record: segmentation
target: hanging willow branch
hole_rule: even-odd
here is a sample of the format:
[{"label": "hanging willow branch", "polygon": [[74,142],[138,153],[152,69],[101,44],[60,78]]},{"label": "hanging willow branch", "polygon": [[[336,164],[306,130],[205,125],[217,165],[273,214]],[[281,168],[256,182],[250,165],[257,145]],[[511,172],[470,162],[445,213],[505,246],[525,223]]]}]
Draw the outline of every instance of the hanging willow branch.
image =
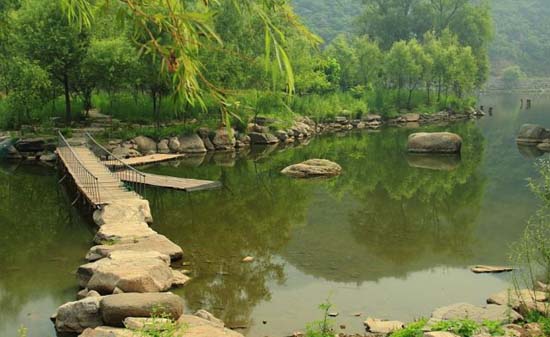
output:
[{"label": "hanging willow branch", "polygon": [[[142,53],[147,53],[162,59],[160,71],[171,75],[175,97],[179,102],[206,107],[203,98],[205,94],[210,94],[218,100],[222,109],[222,120],[228,119],[226,111],[227,104],[224,91],[214,85],[204,76],[198,56],[201,48],[208,42],[223,43],[213,28],[214,6],[229,1],[241,15],[255,15],[261,19],[264,24],[265,34],[265,59],[266,71],[275,69],[286,77],[286,88],[289,95],[294,93],[295,86],[292,65],[285,49],[285,35],[278,25],[284,24],[298,30],[303,35],[308,37],[312,43],[319,43],[320,39],[307,30],[300,22],[285,0],[134,0],[60,0],[63,8],[70,22],[82,27],[89,27],[93,24],[94,18],[102,10],[111,10],[131,28],[134,41],[139,44]],[[285,19],[283,23],[274,23],[275,12]]]}]

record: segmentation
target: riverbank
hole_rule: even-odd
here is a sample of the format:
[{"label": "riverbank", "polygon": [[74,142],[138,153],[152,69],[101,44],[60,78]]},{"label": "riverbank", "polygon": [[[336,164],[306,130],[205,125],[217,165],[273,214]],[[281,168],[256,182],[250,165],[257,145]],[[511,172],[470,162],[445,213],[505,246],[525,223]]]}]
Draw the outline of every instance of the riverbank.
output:
[{"label": "riverbank", "polygon": [[[164,154],[176,154],[199,155],[211,152],[227,152],[238,151],[256,145],[286,145],[305,142],[314,135],[353,130],[354,129],[377,130],[384,126],[415,128],[425,125],[453,122],[475,118],[483,116],[484,112],[472,108],[466,113],[457,113],[450,111],[444,111],[434,114],[407,113],[394,118],[385,118],[376,114],[368,114],[359,119],[352,119],[344,115],[320,122],[306,117],[299,117],[286,129],[278,128],[281,122],[275,118],[257,117],[247,124],[246,130],[240,131],[224,127],[214,130],[203,127],[198,128],[196,133],[176,135],[168,138],[156,139],[139,134],[143,126],[129,126],[137,136],[129,139],[106,139],[106,147],[115,155],[120,158],[131,158],[149,155],[157,153]],[[11,160],[25,160],[47,162],[55,161],[54,151],[56,138],[52,137],[25,136],[21,135],[21,139],[8,149],[5,158]],[[75,129],[71,130],[71,134],[79,134],[83,132],[92,132],[99,135],[109,129],[109,124],[102,124],[91,128]]]}]

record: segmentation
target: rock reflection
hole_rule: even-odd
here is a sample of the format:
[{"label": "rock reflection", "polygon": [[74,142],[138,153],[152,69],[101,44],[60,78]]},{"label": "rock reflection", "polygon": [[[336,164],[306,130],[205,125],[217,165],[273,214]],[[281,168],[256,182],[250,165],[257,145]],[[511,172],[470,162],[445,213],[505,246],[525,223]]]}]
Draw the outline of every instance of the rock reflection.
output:
[{"label": "rock reflection", "polygon": [[433,170],[446,171],[452,171],[456,169],[460,166],[461,158],[459,155],[451,155],[429,154],[408,154],[407,159],[409,166],[416,168]]}]

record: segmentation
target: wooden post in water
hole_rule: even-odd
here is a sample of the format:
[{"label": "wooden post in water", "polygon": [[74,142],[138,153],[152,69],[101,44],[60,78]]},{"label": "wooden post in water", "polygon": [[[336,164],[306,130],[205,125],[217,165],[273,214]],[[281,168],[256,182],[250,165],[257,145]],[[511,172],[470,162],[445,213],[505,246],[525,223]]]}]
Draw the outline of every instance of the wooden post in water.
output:
[{"label": "wooden post in water", "polygon": [[481,112],[482,111],[484,111],[484,107],[482,104],[480,107]]},{"label": "wooden post in water", "polygon": [[530,109],[531,109],[532,104],[532,100],[531,99],[527,99],[527,107],[525,108]]},{"label": "wooden post in water", "polygon": [[520,103],[520,109],[523,109],[524,101],[522,97],[520,100],[521,105]]},{"label": "wooden post in water", "polygon": [[493,107],[489,107],[489,115],[492,116],[493,114]]}]

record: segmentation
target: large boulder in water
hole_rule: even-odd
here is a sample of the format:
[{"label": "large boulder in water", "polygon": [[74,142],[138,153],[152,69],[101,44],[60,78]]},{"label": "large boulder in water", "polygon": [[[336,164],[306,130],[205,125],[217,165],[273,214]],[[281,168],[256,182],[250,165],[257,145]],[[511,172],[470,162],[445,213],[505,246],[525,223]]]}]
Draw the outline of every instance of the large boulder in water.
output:
[{"label": "large boulder in water", "polygon": [[531,124],[524,124],[521,128],[518,135],[516,140],[518,144],[535,145],[541,143],[546,139],[550,139],[550,131],[539,125]]},{"label": "large boulder in water", "polygon": [[212,143],[217,151],[231,151],[235,150],[236,138],[235,140],[234,134],[235,132],[231,129],[226,128],[222,127],[215,131],[215,134],[212,140]]},{"label": "large boulder in water", "polygon": [[157,149],[157,144],[153,139],[143,136],[138,136],[133,139],[134,143],[137,145],[139,152],[140,152],[145,155],[156,153]]},{"label": "large boulder in water", "polygon": [[155,251],[170,256],[171,260],[177,260],[182,258],[183,254],[182,248],[171,241],[163,235],[158,234],[154,234],[149,236],[129,238],[115,242],[111,244],[105,244],[94,246],[90,249],[86,256],[87,261],[94,261],[108,256],[115,251],[127,250],[139,252],[144,252]]},{"label": "large boulder in water", "polygon": [[196,134],[192,134],[179,137],[179,144],[180,142],[179,152],[186,153],[195,154],[199,154],[206,153],[207,150],[202,139]]},{"label": "large boulder in water", "polygon": [[150,317],[154,314],[163,314],[173,319],[178,319],[183,313],[183,301],[179,296],[169,293],[126,293],[122,294],[104,296],[101,302],[101,311],[102,318],[106,325],[113,326],[123,326],[124,320],[128,317]]},{"label": "large boulder in water", "polygon": [[291,177],[298,178],[328,177],[331,177],[340,175],[342,170],[341,166],[336,163],[332,162],[328,160],[320,159],[312,159],[301,163],[289,166],[282,170],[281,173]]},{"label": "large boulder in water", "polygon": [[103,325],[103,322],[100,313],[100,307],[101,297],[87,297],[78,301],[65,303],[58,308],[52,319],[54,320],[55,327],[58,332],[66,332],[79,333],[88,328],[92,328]]},{"label": "large boulder in water", "polygon": [[251,144],[261,144],[259,145],[275,144],[279,142],[279,139],[273,135],[269,133],[250,132],[248,135],[249,135]]},{"label": "large boulder in water", "polygon": [[456,320],[469,319],[481,324],[485,321],[495,321],[504,324],[510,321],[514,322],[522,319],[522,316],[515,311],[505,306],[491,304],[484,306],[477,306],[466,303],[459,303],[448,306],[439,308],[434,311],[428,324],[429,325],[445,320]]},{"label": "large boulder in water", "polygon": [[141,293],[150,292],[160,292],[168,290],[172,287],[174,276],[170,267],[170,257],[166,255],[156,252],[115,251],[110,254],[108,258],[104,258],[97,261],[80,266],[77,273],[81,287],[96,291],[102,294],[110,294],[114,292],[116,288],[124,292],[137,292]]},{"label": "large boulder in water", "polygon": [[439,132],[435,133],[415,133],[410,135],[408,139],[408,151],[414,153],[458,153],[461,151],[462,143],[462,138],[455,134],[447,132]]}]

